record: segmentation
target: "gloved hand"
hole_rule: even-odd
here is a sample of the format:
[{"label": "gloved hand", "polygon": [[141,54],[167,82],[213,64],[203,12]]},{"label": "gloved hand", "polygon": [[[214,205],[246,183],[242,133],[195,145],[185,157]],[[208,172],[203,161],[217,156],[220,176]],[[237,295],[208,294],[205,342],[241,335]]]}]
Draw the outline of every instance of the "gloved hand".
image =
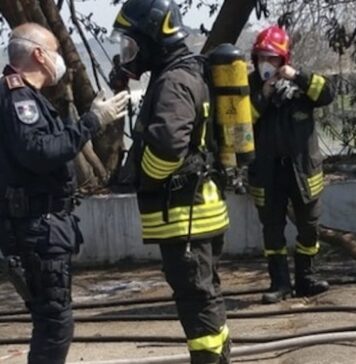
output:
[{"label": "gloved hand", "polygon": [[274,84],[275,91],[272,97],[272,101],[278,106],[280,106],[283,102],[287,100],[291,100],[299,90],[298,86],[289,80],[284,79],[280,79]]},{"label": "gloved hand", "polygon": [[109,124],[115,120],[123,117],[128,113],[125,109],[128,103],[129,97],[130,97],[127,91],[123,91],[108,99],[105,99],[105,94],[104,90],[100,90],[98,94],[93,101],[90,111],[94,112],[97,115],[102,128],[104,128]]}]

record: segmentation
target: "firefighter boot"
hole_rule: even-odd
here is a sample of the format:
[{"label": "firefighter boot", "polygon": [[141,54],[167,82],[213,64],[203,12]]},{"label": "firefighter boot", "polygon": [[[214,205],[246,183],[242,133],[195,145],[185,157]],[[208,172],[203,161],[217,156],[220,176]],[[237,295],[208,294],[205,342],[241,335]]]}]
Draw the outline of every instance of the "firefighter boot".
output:
[{"label": "firefighter boot", "polygon": [[219,364],[231,364],[230,354],[231,350],[231,340],[229,337],[224,343],[222,352],[220,355],[220,359]]},{"label": "firefighter boot", "polygon": [[329,286],[328,282],[324,280],[317,280],[313,275],[314,272],[313,267],[313,257],[308,255],[300,254],[296,253],[295,256],[295,286],[296,296],[311,296],[319,294],[328,290]]},{"label": "firefighter boot", "polygon": [[276,303],[287,298],[291,296],[292,292],[289,273],[287,256],[278,254],[276,255],[272,255],[268,257],[268,269],[271,281],[271,285],[268,293],[263,294],[262,299],[262,303],[267,304]]},{"label": "firefighter boot", "polygon": [[219,355],[209,351],[204,350],[201,350],[197,351],[191,351],[190,354],[191,360],[191,364],[220,364],[220,357]]}]

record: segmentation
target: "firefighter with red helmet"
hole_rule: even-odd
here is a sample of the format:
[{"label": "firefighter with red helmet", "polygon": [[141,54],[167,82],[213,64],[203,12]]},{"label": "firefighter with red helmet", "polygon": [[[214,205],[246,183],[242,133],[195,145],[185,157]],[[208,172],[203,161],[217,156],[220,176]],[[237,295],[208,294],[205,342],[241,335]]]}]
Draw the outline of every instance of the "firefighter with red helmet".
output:
[{"label": "firefighter with red helmet", "polygon": [[290,41],[286,31],[277,26],[271,26],[259,33],[252,48],[252,59],[255,69],[250,75],[251,99],[254,124],[256,158],[249,167],[249,177],[250,193],[254,199],[263,228],[265,255],[268,261],[268,270],[271,281],[270,291],[262,296],[262,303],[275,303],[293,294],[288,267],[286,241],[284,234],[288,205],[290,201],[294,211],[297,233],[294,259],[295,265],[295,295],[300,296],[311,296],[326,291],[329,283],[315,278],[313,267],[313,258],[319,252],[318,231],[318,221],[321,209],[320,195],[323,189],[322,157],[320,152],[313,113],[314,109],[331,103],[334,96],[332,85],[326,77],[290,65]]},{"label": "firefighter with red helmet", "polygon": [[223,299],[217,269],[217,263],[222,251],[224,234],[229,224],[226,204],[223,197],[215,158],[210,149],[208,124],[210,117],[210,94],[202,63],[189,50],[184,41],[188,34],[182,23],[178,6],[173,0],[128,0],[123,5],[114,24],[113,37],[119,42],[120,70],[130,78],[139,79],[143,72],[151,71],[150,81],[133,132],[134,141],[119,177],[121,183],[133,183],[136,187],[141,218],[143,239],[145,244],[158,244],[162,257],[164,274],[173,291],[179,318],[185,332],[192,364],[229,364],[230,342]]}]

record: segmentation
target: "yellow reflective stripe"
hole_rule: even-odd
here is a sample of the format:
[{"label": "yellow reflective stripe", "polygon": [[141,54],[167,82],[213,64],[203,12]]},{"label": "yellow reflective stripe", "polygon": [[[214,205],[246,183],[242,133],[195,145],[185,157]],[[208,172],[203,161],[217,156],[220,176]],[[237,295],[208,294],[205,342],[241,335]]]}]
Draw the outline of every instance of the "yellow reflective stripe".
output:
[{"label": "yellow reflective stripe", "polygon": [[205,139],[206,137],[206,124],[204,121],[202,132],[201,139],[201,143],[199,147],[202,147],[206,145]]},{"label": "yellow reflective stripe", "polygon": [[126,27],[130,27],[131,25],[131,24],[128,20],[124,18],[121,11],[120,11],[116,19],[116,22]]},{"label": "yellow reflective stripe", "polygon": [[315,175],[306,179],[308,179],[308,184],[311,185],[316,182],[317,182],[321,179],[323,179],[323,172],[320,172]]},{"label": "yellow reflective stripe", "polygon": [[255,204],[258,206],[263,207],[265,204],[265,189],[251,186],[249,186],[249,191],[254,200]]},{"label": "yellow reflective stripe", "polygon": [[287,255],[287,247],[284,247],[278,250],[271,250],[265,249],[264,253],[266,257],[274,255]]},{"label": "yellow reflective stripe", "polygon": [[320,246],[319,242],[316,242],[315,246],[309,247],[304,246],[304,245],[299,242],[297,242],[296,245],[296,252],[300,254],[308,255],[309,256],[313,256],[317,254],[319,252]]},{"label": "yellow reflective stripe", "polygon": [[202,194],[204,202],[208,204],[215,203],[220,201],[220,195],[218,189],[216,185],[213,181],[209,181],[205,183],[204,184],[202,190]]},{"label": "yellow reflective stripe", "polygon": [[258,198],[253,196],[253,197],[255,204],[256,205],[262,207],[265,205],[265,199],[263,198]]},{"label": "yellow reflective stripe", "polygon": [[208,102],[204,102],[203,105],[203,116],[204,118],[208,118],[210,114],[210,103]]},{"label": "yellow reflective stripe", "polygon": [[317,101],[321,93],[325,83],[326,82],[324,77],[314,74],[313,74],[311,82],[307,91],[307,96],[313,100],[313,101]]},{"label": "yellow reflective stripe", "polygon": [[[149,227],[142,223],[142,231],[143,239],[162,239],[183,236],[187,236],[189,232],[189,218],[185,221],[180,221],[172,223],[165,224],[160,226],[155,226]],[[205,218],[197,220],[193,216],[191,230],[191,235],[197,235],[211,232],[223,229],[227,227],[229,223],[229,220],[227,211],[225,208],[225,212],[218,216],[208,216]]]},{"label": "yellow reflective stripe", "polygon": [[170,35],[177,32],[179,29],[179,27],[177,26],[175,27],[171,25],[171,23],[170,19],[172,14],[171,15],[171,11],[169,11],[165,17],[162,26],[162,30],[163,34],[168,35]]},{"label": "yellow reflective stripe", "polygon": [[312,197],[318,194],[323,190],[324,186],[324,182],[322,181],[321,180],[320,184],[317,185],[312,188],[310,188],[310,192],[311,196]]},{"label": "yellow reflective stripe", "polygon": [[265,190],[264,188],[260,188],[251,186],[249,186],[249,190],[251,194],[257,197],[264,197],[265,195]]},{"label": "yellow reflective stripe", "polygon": [[260,116],[259,112],[256,109],[251,102],[251,110],[252,120],[254,124]]},{"label": "yellow reflective stripe", "polygon": [[[226,205],[224,201],[220,201],[212,204],[207,204],[197,205],[193,207],[193,217],[197,219],[206,218],[210,216],[214,216],[222,214],[226,212]],[[168,210],[168,219],[170,223],[189,220],[190,214],[190,206],[185,206],[183,207],[178,207],[172,208]],[[152,226],[153,227],[167,223],[163,219],[163,214],[160,210],[160,212],[149,213],[145,214],[141,214],[141,218],[143,225],[148,227]]]},{"label": "yellow reflective stripe", "polygon": [[324,185],[323,172],[319,172],[319,173],[307,179],[310,190],[310,194],[312,198],[313,197],[320,193],[323,189]]},{"label": "yellow reflective stripe", "polygon": [[189,351],[209,351],[219,355],[222,353],[223,346],[225,342],[229,335],[229,330],[226,324],[222,329],[220,333],[215,335],[208,335],[200,338],[192,339],[187,341]]},{"label": "yellow reflective stripe", "polygon": [[143,156],[141,164],[142,169],[146,174],[152,178],[157,179],[162,179],[166,178],[182,165],[183,159],[176,162],[167,161],[159,158],[152,153],[148,146],[146,146]]}]

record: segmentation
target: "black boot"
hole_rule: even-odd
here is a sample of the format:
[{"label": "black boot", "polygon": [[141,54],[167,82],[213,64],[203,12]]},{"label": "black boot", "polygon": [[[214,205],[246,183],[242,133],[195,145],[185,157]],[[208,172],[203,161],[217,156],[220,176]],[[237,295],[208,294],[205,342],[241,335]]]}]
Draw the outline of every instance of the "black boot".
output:
[{"label": "black boot", "polygon": [[319,294],[328,290],[329,286],[328,282],[323,280],[318,280],[313,276],[314,272],[313,267],[313,257],[311,256],[295,253],[295,286],[296,296],[300,297],[303,296],[311,296]]},{"label": "black boot", "polygon": [[222,352],[220,355],[220,359],[219,364],[231,364],[230,354],[231,350],[231,339],[229,338],[228,337],[224,344]]},{"label": "black boot", "polygon": [[217,354],[204,350],[200,350],[198,351],[191,351],[190,354],[191,360],[191,364],[220,364],[220,356]]},{"label": "black boot", "polygon": [[289,273],[287,257],[286,255],[272,255],[268,257],[268,269],[271,280],[271,285],[270,289],[268,293],[263,294],[262,299],[262,303],[266,304],[275,303],[279,302],[291,296],[292,292]]}]

